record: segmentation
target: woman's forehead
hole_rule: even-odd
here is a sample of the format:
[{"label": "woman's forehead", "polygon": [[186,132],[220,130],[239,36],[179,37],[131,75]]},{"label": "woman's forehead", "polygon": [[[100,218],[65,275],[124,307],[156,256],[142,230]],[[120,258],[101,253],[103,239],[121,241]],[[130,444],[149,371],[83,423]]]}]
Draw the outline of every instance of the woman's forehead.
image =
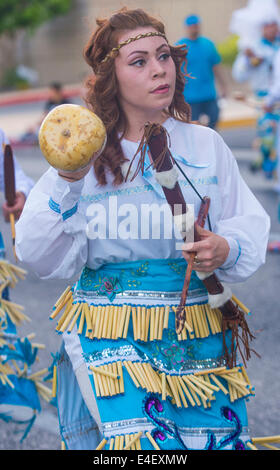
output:
[{"label": "woman's forehead", "polygon": [[[147,36],[138,39],[127,44],[120,48],[119,53],[126,56],[135,51],[141,50],[146,51],[153,50],[160,46],[163,44],[169,45],[168,44],[164,37],[158,36]],[[126,41],[139,35],[144,34],[151,32],[157,32],[156,28],[150,27],[142,27],[134,30],[125,31],[119,36],[118,40],[118,44],[122,43]]]}]

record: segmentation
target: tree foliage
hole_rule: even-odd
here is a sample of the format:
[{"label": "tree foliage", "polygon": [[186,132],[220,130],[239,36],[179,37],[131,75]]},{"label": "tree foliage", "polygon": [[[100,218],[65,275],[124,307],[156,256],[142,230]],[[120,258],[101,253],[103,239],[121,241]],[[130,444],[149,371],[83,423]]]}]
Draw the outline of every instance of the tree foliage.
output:
[{"label": "tree foliage", "polygon": [[26,29],[32,31],[34,30],[42,24],[58,15],[64,14],[68,12],[72,4],[72,0],[0,0],[0,35],[4,33],[13,33],[19,29]]}]

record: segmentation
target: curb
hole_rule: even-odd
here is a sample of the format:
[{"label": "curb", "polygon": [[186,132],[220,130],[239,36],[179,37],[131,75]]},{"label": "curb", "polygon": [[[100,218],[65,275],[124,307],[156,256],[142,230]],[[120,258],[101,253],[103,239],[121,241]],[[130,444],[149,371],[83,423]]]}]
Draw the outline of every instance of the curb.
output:
[{"label": "curb", "polygon": [[[49,87],[46,88],[36,89],[17,92],[12,92],[4,93],[0,94],[0,107],[5,106],[21,104],[34,102],[43,101],[47,100],[49,95]],[[69,98],[70,97],[75,97],[82,96],[83,91],[83,87],[80,85],[73,85],[71,86],[67,86],[63,87],[65,97]]]},{"label": "curb", "polygon": [[218,123],[217,128],[222,130],[225,129],[235,128],[242,127],[255,127],[257,122],[257,118],[243,118],[228,120],[227,119],[223,120],[222,120]]}]

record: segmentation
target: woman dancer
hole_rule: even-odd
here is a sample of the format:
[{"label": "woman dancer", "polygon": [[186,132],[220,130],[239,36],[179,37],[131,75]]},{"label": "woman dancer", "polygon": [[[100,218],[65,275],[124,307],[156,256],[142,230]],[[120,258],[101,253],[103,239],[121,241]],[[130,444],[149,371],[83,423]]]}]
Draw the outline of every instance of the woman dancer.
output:
[{"label": "woman dancer", "polygon": [[[70,278],[82,273],[73,288],[68,287],[56,304],[51,316],[54,320],[65,309],[55,328],[63,334],[63,344],[57,364],[57,398],[62,439],[66,449],[246,449],[250,440],[244,399],[253,392],[243,365],[228,369],[224,354],[221,312],[209,305],[207,291],[196,273],[216,273],[223,282],[240,282],[255,272],[264,261],[269,228],[269,217],[245,184],[239,173],[236,161],[222,139],[215,131],[191,123],[189,108],[183,98],[184,78],[180,68],[187,52],[169,44],[162,23],[141,10],[123,9],[108,19],[100,19],[84,51],[84,57],[94,72],[88,83],[87,104],[105,123],[108,140],[102,155],[85,168],[71,174],[49,168],[32,191],[17,226],[16,254],[43,278]],[[171,153],[189,179],[179,176],[179,182],[186,202],[193,205],[196,217],[200,206],[200,196],[209,196],[211,227],[197,228],[201,241],[182,245],[182,237],[175,228],[170,235],[166,202],[160,185],[155,178],[148,155],[143,172],[137,172],[137,151],[147,122],[158,123],[168,132]],[[186,267],[193,253],[197,253],[187,298],[185,328],[177,336],[174,311],[180,300]],[[231,340],[229,330],[225,340]]]}]

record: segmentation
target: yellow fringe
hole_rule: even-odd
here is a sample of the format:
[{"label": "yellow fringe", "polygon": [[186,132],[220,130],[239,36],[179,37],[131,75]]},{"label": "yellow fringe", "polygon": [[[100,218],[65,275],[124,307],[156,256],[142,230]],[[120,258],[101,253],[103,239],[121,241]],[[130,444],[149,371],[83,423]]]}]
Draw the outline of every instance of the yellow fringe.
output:
[{"label": "yellow fringe", "polygon": [[[178,340],[182,340],[198,338],[205,338],[212,334],[222,333],[222,315],[219,309],[212,309],[209,304],[198,304],[185,307],[186,319],[185,325],[180,335],[178,335]],[[173,306],[172,309],[175,315],[177,306]]]},{"label": "yellow fringe", "polygon": [[149,440],[155,450],[161,450],[160,448],[149,432],[146,432],[145,434],[146,436]]},{"label": "yellow fringe", "polygon": [[[141,438],[144,437],[148,438],[154,450],[160,450],[160,448],[156,442],[148,431],[145,432],[145,436],[143,436],[142,430],[137,433],[131,434],[117,435],[110,438],[109,443],[109,450],[141,450]],[[257,438],[252,438],[251,441],[246,442],[247,447],[252,450],[259,450],[257,445],[262,446],[268,449],[273,450],[280,450],[280,448],[276,446],[270,445],[270,443],[280,443],[280,436],[269,436],[271,437]],[[104,438],[102,440],[96,448],[96,450],[101,450],[105,447],[108,442],[108,439]],[[60,447],[64,450],[65,448],[65,444],[63,440]]]},{"label": "yellow fringe", "polygon": [[96,448],[96,450],[100,450],[104,448],[107,442],[108,441],[104,438],[99,444]]},{"label": "yellow fringe", "polygon": [[[0,286],[2,283],[10,286],[8,287],[14,288],[19,279],[24,279],[27,273],[24,269],[20,268],[17,266],[12,264],[6,260],[0,260]],[[1,289],[0,293],[3,290]],[[3,286],[0,287],[3,288]]]},{"label": "yellow fringe", "polygon": [[103,397],[112,396],[124,393],[124,386],[122,365],[121,361],[97,367],[91,366],[89,367],[93,374],[93,378],[97,397]]},{"label": "yellow fringe", "polygon": [[[107,450],[142,450],[141,446],[140,437],[141,439],[143,433],[141,431],[133,434],[117,435],[115,437],[111,437],[109,443],[109,449]],[[108,441],[105,437],[99,444],[96,448],[95,450],[102,450],[106,445]]]},{"label": "yellow fringe", "polygon": [[18,326],[24,321],[26,321],[30,322],[31,320],[28,316],[23,313],[24,308],[20,305],[5,299],[1,298],[0,301],[0,316],[4,319],[6,314],[7,314],[14,325]]},{"label": "yellow fringe", "polygon": [[[73,294],[69,285],[55,304],[53,311],[50,316],[50,319],[55,319],[61,312],[62,314],[57,323],[56,330],[61,333],[66,331],[71,332],[76,324],[78,329],[78,334],[82,334],[85,330],[85,336],[91,339],[98,338],[115,339],[126,338],[128,332],[129,324],[132,323],[134,340],[144,342],[157,340],[161,340],[164,329],[168,328],[168,323],[170,312],[175,314],[177,306],[133,306],[125,304],[121,305],[90,305],[85,302],[74,302]],[[185,306],[186,318],[185,326],[177,339],[182,340],[198,338],[205,338],[210,335],[217,334],[222,332],[222,315],[219,309],[212,309],[209,304],[198,304],[198,305]]]},{"label": "yellow fringe", "polygon": [[[274,435],[276,436],[272,436],[253,438],[251,439],[251,443],[249,442],[246,443],[248,447],[252,448],[253,445],[254,449],[255,450],[259,450],[258,447],[264,447],[270,450],[280,450],[280,440],[280,435]],[[279,446],[273,445],[270,444],[278,444]]]},{"label": "yellow fringe", "polygon": [[55,364],[53,368],[53,372],[52,389],[52,397],[54,398],[56,397],[57,389],[57,367]]},{"label": "yellow fringe", "polygon": [[56,396],[56,366],[54,366],[54,374],[53,379],[52,390],[50,389],[41,382],[42,380],[42,376],[49,372],[48,371],[47,367],[43,369],[31,374],[27,375],[28,369],[26,364],[24,364],[24,369],[22,370],[19,369],[15,361],[13,361],[13,365],[15,366],[18,376],[24,376],[28,379],[33,381],[35,386],[38,393],[45,401],[49,403],[50,402],[52,398]]},{"label": "yellow fringe", "polygon": [[107,397],[125,393],[125,386],[123,376],[122,366],[124,366],[129,376],[136,387],[145,389],[151,393],[158,393],[164,401],[168,396],[174,404],[179,408],[193,406],[203,406],[205,409],[211,407],[211,403],[215,399],[215,392],[221,391],[228,396],[231,402],[254,394],[251,384],[247,376],[243,375],[241,366],[230,369],[223,367],[194,373],[185,375],[174,375],[158,372],[147,362],[118,361],[113,363],[97,367],[89,366],[92,372],[97,397]]}]

